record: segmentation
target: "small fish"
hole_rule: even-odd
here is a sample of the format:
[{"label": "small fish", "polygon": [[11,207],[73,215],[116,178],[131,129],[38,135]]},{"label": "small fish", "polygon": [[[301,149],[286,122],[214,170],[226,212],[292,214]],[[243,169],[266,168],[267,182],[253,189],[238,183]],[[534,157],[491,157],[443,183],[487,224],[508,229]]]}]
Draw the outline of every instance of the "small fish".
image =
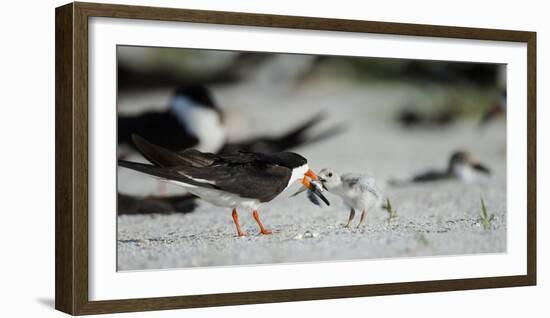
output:
[{"label": "small fish", "polygon": [[[327,190],[323,183],[321,181],[317,180],[312,180],[310,183],[312,187],[313,191],[305,187],[303,187],[293,194],[292,197],[296,196],[301,193],[307,190],[307,196],[310,201],[314,204],[318,206],[321,206],[320,201],[317,197],[316,193],[321,193]],[[322,198],[324,202],[328,205],[330,205],[330,203]]]}]

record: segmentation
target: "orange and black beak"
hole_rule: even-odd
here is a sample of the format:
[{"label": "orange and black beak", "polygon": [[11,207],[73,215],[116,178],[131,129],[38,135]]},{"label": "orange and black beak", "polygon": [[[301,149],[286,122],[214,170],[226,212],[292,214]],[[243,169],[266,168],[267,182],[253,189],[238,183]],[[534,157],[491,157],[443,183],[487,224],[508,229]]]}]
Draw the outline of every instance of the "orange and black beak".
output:
[{"label": "orange and black beak", "polygon": [[[319,180],[319,179],[315,173],[310,169],[304,174],[304,178],[302,180],[302,184],[313,193],[319,197],[325,204],[330,205],[330,203],[322,193],[323,187],[322,189],[322,185]],[[312,183],[311,180],[315,181],[319,181],[318,183]]]}]

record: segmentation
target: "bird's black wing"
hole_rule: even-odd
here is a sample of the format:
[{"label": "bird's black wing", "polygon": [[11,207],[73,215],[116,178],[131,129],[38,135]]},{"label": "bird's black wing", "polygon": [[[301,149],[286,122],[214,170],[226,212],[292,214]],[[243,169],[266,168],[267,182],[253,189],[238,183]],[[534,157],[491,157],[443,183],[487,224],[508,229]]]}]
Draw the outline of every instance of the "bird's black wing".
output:
[{"label": "bird's black wing", "polygon": [[189,149],[178,153],[179,159],[184,163],[196,167],[206,167],[211,165],[220,160],[219,156],[209,153],[204,153],[199,151],[195,149]]},{"label": "bird's black wing", "polygon": [[448,178],[448,174],[446,172],[433,170],[432,171],[428,171],[415,176],[410,180],[413,182],[426,182],[443,180]]},{"label": "bird's black wing", "polygon": [[488,167],[480,163],[473,163],[472,166],[474,169],[479,171],[488,175],[490,175],[491,171],[490,170]]},{"label": "bird's black wing", "polygon": [[133,135],[132,138],[134,143],[142,155],[153,164],[160,167],[172,167],[185,165],[198,166],[206,166],[212,164],[218,157],[212,154],[200,152],[196,150],[188,150],[180,152],[174,152],[165,148],[156,145],[137,135]]},{"label": "bird's black wing", "polygon": [[257,162],[256,161],[249,164],[235,164],[231,165],[226,163],[218,164],[204,168],[198,167],[179,167],[178,172],[186,177],[198,182],[206,183],[211,187],[227,192],[239,195],[241,197],[254,198],[264,202],[270,201],[286,188],[291,175],[291,170],[285,167]]}]

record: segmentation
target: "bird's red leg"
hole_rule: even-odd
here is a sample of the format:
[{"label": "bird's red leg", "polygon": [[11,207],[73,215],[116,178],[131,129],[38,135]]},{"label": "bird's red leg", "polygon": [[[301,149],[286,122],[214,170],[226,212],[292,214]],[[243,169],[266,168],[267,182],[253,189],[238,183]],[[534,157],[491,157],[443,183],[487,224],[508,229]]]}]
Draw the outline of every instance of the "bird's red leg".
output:
[{"label": "bird's red leg", "polygon": [[265,228],[261,221],[260,222],[259,214],[255,209],[253,212],[253,216],[256,221],[258,224],[260,228],[260,233],[265,235],[268,234],[272,234],[272,231]]},{"label": "bird's red leg", "polygon": [[238,215],[236,209],[233,209],[232,214],[233,219],[236,226],[236,227],[238,234],[239,237],[246,236],[246,233],[241,230],[238,219]]}]

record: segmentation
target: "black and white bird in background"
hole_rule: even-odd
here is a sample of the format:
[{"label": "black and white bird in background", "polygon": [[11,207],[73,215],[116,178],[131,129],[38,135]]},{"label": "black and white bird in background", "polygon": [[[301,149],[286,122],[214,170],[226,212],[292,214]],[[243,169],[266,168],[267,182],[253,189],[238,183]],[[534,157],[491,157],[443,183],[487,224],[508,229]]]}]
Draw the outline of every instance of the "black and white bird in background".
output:
[{"label": "black and white bird in background", "polygon": [[238,218],[237,209],[248,209],[253,211],[253,216],[258,224],[261,234],[271,234],[270,230],[266,229],[260,220],[258,210],[262,203],[271,201],[292,184],[298,181],[313,192],[328,205],[329,202],[320,191],[310,183],[318,179],[317,175],[309,168],[307,159],[298,154],[290,152],[284,152],[268,154],[264,153],[241,152],[233,154],[224,154],[220,155],[201,152],[192,148],[178,153],[151,143],[135,134],[132,139],[140,153],[152,164],[146,164],[121,160],[118,165],[147,174],[182,187],[191,193],[212,204],[232,209],[232,215],[239,237],[247,234],[241,230]]},{"label": "black and white bird in background", "polygon": [[335,126],[315,135],[311,133],[312,129],[325,118],[322,114],[317,114],[304,122],[287,131],[277,135],[264,135],[254,136],[238,142],[229,142],[227,129],[224,125],[224,113],[218,106],[208,88],[201,85],[179,87],[171,98],[168,109],[164,111],[149,111],[136,115],[118,115],[118,143],[136,149],[130,137],[134,134],[139,135],[153,143],[173,151],[180,151],[192,148],[205,152],[216,153],[228,153],[239,151],[264,152],[268,153],[284,151],[323,140],[341,132],[341,126]]},{"label": "black and white bird in background", "polygon": [[203,85],[178,87],[175,91],[166,110],[161,111],[157,110],[148,111],[135,115],[118,115],[118,145],[126,145],[137,150],[132,141],[132,135],[137,134],[153,143],[172,150],[183,150],[189,148],[194,148],[204,151],[214,152],[222,147],[226,139],[226,132],[223,126],[223,112],[217,107],[209,90]]},{"label": "black and white bird in background", "polygon": [[458,180],[464,182],[473,182],[487,179],[491,173],[490,169],[484,164],[474,159],[470,153],[466,151],[460,150],[461,151],[456,151],[450,156],[446,169],[432,169],[415,175],[410,178],[400,180],[396,179],[389,180],[389,185],[394,186],[402,186],[423,183],[447,180]]}]

